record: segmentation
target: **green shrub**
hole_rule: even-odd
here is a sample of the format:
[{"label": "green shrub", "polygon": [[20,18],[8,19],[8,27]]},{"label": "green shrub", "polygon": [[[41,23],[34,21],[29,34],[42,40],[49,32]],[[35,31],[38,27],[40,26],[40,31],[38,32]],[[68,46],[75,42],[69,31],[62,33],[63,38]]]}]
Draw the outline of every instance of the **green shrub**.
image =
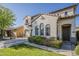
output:
[{"label": "green shrub", "polygon": [[61,40],[52,40],[54,39],[50,40],[51,39],[47,40],[44,42],[44,45],[51,46],[49,47],[61,48],[62,42]]},{"label": "green shrub", "polygon": [[62,41],[60,40],[58,40],[54,38],[47,39],[43,37],[39,36],[31,36],[30,38],[29,36],[29,41],[33,43],[40,44],[51,47],[60,48],[62,44]]},{"label": "green shrub", "polygon": [[79,54],[79,45],[77,45],[75,49],[75,52],[78,56]]},{"label": "green shrub", "polygon": [[43,41],[46,39],[44,37],[38,36],[31,36],[30,38],[29,36],[29,41],[35,43],[39,44],[43,44]]},{"label": "green shrub", "polygon": [[33,44],[34,40],[34,36],[32,36],[28,38],[29,42],[32,42]]}]

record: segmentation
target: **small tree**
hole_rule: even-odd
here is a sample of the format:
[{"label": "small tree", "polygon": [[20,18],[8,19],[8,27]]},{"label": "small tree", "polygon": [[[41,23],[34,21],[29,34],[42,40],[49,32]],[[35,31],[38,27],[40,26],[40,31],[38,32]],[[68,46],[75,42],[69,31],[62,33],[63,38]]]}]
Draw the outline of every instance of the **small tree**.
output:
[{"label": "small tree", "polygon": [[1,34],[1,38],[3,38],[5,34],[5,30],[10,26],[12,25],[15,20],[15,17],[11,10],[2,6],[0,6],[0,26]]}]

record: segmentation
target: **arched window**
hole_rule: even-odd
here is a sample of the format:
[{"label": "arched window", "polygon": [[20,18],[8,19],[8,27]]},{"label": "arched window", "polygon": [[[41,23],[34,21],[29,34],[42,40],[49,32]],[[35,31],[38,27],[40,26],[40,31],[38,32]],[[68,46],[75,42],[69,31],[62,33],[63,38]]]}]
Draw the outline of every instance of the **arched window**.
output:
[{"label": "arched window", "polygon": [[35,30],[35,35],[38,35],[38,27],[36,25]]},{"label": "arched window", "polygon": [[45,28],[46,31],[45,32],[46,35],[49,36],[50,36],[50,24],[47,24]]},{"label": "arched window", "polygon": [[42,22],[40,25],[40,35],[44,35],[44,24]]}]

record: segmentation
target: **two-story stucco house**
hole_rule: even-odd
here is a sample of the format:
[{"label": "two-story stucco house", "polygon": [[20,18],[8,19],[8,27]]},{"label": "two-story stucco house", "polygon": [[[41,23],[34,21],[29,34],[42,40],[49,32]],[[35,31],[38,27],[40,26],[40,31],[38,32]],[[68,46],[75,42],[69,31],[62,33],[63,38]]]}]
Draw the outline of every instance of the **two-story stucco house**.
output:
[{"label": "two-story stucco house", "polygon": [[76,42],[76,30],[75,32],[76,27],[75,20],[76,16],[77,16],[79,15],[75,14],[76,9],[78,4],[77,4],[70,6],[62,9],[51,12],[50,12],[47,14],[41,14],[35,15],[31,17],[31,22],[30,20],[31,24],[31,30],[32,28],[31,32],[32,36],[39,35],[39,36],[43,36],[47,38],[49,38],[53,37],[55,39],[59,39],[60,40],[74,42],[72,43]]}]

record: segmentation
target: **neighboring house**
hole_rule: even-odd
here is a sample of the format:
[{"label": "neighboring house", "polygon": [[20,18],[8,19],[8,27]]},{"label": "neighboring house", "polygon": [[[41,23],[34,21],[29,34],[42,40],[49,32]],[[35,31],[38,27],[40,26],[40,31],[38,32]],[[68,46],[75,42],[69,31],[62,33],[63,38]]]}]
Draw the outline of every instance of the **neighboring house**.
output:
[{"label": "neighboring house", "polygon": [[24,26],[20,26],[16,28],[13,30],[13,31],[16,37],[25,37],[25,33]]},{"label": "neighboring house", "polygon": [[16,37],[16,35],[14,33],[14,29],[16,28],[12,27],[10,27],[6,29],[6,37]]},{"label": "neighboring house", "polygon": [[25,29],[24,25],[14,28],[8,28],[7,31],[7,37],[11,37],[20,38],[27,38],[28,36],[29,35],[25,32],[29,29]]},{"label": "neighboring house", "polygon": [[6,33],[6,36],[9,37],[22,38],[26,38],[30,37],[31,33],[31,17],[30,16],[26,16],[25,18],[24,16],[24,21],[23,25],[16,27],[12,28],[14,27],[9,27],[6,31],[7,35]]},{"label": "neighboring house", "polygon": [[28,31],[32,31],[28,33],[31,33],[32,36],[38,35],[39,36],[43,36],[47,38],[49,38],[53,37],[55,39],[59,39],[65,41],[69,41],[75,43],[77,41],[76,38],[76,30],[75,19],[78,15],[79,17],[79,15],[75,14],[76,9],[78,4],[77,4],[70,6],[56,11],[48,13],[49,14],[40,14],[30,17],[30,16],[25,18],[28,20],[25,20],[26,24],[25,22],[26,25],[25,26],[29,28],[30,26],[30,30]]}]

